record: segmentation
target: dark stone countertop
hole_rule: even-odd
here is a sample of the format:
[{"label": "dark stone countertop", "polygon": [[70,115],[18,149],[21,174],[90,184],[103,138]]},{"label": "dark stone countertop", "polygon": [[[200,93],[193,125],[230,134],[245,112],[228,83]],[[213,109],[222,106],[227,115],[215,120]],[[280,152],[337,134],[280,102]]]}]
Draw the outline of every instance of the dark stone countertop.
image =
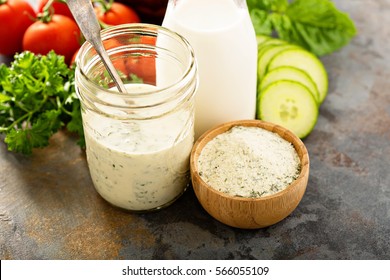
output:
[{"label": "dark stone countertop", "polygon": [[322,58],[328,71],[330,84],[329,95],[321,107],[318,123],[309,137],[304,140],[310,155],[311,171],[307,190],[299,206],[289,217],[277,224],[264,229],[254,230],[243,230],[231,228],[216,221],[205,212],[196,199],[192,190],[188,190],[177,202],[162,211],[146,214],[131,214],[113,208],[100,198],[94,189],[89,174],[84,154],[77,146],[73,137],[64,132],[56,134],[47,148],[35,151],[32,157],[24,157],[7,151],[4,143],[0,143],[0,259],[390,259],[390,28],[390,0],[364,1],[339,1],[334,1],[340,9],[350,14],[356,24],[359,34],[351,43],[340,51]]}]

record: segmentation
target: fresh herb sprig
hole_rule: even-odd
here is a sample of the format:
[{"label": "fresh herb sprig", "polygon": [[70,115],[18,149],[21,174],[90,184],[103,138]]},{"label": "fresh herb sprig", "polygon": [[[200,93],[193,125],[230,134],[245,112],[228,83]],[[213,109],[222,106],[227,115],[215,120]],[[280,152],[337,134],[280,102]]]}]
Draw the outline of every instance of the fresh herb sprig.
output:
[{"label": "fresh herb sprig", "polygon": [[357,31],[355,26],[349,15],[338,10],[334,4],[328,0],[295,0],[291,1],[285,0],[247,0],[247,2],[251,17],[256,33],[270,36],[275,34],[280,38],[286,41],[300,45],[318,56],[329,54],[339,49],[348,44],[351,39],[356,35]]},{"label": "fresh herb sprig", "polygon": [[49,144],[49,138],[65,125],[69,131],[75,132],[80,136],[79,145],[84,147],[84,140],[80,108],[80,103],[75,92],[74,77],[74,68],[69,68],[65,62],[63,56],[58,55],[52,51],[46,55],[36,55],[28,51],[15,55],[14,60],[9,67],[4,64],[0,65],[0,133],[5,134],[5,141],[9,150],[27,155],[32,153],[33,148],[44,147]]}]

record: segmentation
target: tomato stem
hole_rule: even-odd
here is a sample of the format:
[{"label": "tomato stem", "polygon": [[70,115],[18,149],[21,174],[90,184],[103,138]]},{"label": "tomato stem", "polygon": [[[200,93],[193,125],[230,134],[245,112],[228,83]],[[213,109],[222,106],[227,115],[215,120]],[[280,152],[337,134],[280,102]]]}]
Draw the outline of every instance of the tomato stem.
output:
[{"label": "tomato stem", "polygon": [[37,15],[37,19],[44,23],[47,23],[51,21],[54,13],[53,2],[57,0],[48,0],[48,1],[45,5],[42,10],[42,12]]},{"label": "tomato stem", "polygon": [[110,10],[114,2],[114,0],[108,0],[110,1],[102,0],[93,0],[91,1],[95,4],[96,3],[101,6],[101,8],[104,14]]},{"label": "tomato stem", "polygon": [[52,7],[52,3],[53,5],[54,0],[48,0],[48,1],[45,5],[43,9],[44,11],[47,10],[51,9]]}]

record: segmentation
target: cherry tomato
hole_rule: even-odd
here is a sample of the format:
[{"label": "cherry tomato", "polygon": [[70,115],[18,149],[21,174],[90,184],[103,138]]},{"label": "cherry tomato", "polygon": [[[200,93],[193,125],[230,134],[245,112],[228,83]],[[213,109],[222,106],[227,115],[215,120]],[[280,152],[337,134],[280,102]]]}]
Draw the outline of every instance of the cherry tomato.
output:
[{"label": "cherry tomato", "polygon": [[[144,83],[150,84],[154,85],[156,81],[155,66],[155,57],[156,53],[150,50],[146,50],[141,53],[134,53],[130,54],[125,58],[121,57],[120,53],[111,58],[115,67],[120,73],[123,77],[124,76],[129,80],[133,80],[134,75],[138,78],[142,79]],[[122,38],[117,40],[113,39],[105,40],[104,43],[105,48],[108,49],[114,48],[123,45],[139,44],[154,45],[156,44],[156,38],[151,36],[141,36],[143,37],[134,36],[133,38],[129,38],[124,42]]]},{"label": "cherry tomato", "polygon": [[99,20],[103,23],[109,25],[116,25],[128,23],[139,23],[140,19],[137,13],[130,7],[120,3],[113,2],[106,5],[100,4],[102,5],[95,5],[95,12]]},{"label": "cherry tomato", "polygon": [[[127,60],[122,58],[120,54],[118,55],[111,55],[110,58],[115,68],[124,79],[128,79],[129,74],[126,67],[126,62]],[[114,38],[110,38],[110,39],[105,40],[104,39],[103,44],[106,50],[108,50],[123,45]],[[78,53],[80,49],[77,49],[75,53],[73,55],[70,64],[71,65],[76,62],[76,60]],[[91,55],[97,55],[96,51],[93,48],[91,51]]]},{"label": "cherry tomato", "polygon": [[70,64],[69,63],[70,66],[74,64],[75,62],[76,64],[77,53],[78,55],[79,50],[78,48],[72,56],[72,58]]},{"label": "cherry tomato", "polygon": [[[121,77],[123,77],[128,78],[128,74],[129,74],[126,68],[126,63],[127,59],[123,59],[123,58],[120,53],[118,54],[110,55],[110,58],[115,68],[119,73]],[[103,41],[103,44],[106,50],[112,49],[118,47],[122,45],[117,39],[113,38],[109,38],[109,39]]]},{"label": "cherry tomato", "polygon": [[57,54],[65,56],[65,61],[69,64],[75,51],[80,47],[81,35],[79,28],[73,20],[66,16],[54,14],[48,22],[37,21],[28,28],[25,33],[23,39],[23,49],[28,50],[36,54],[47,54],[50,50],[54,50]]},{"label": "cherry tomato", "polygon": [[125,62],[126,70],[127,75],[131,78],[131,75],[134,75],[143,80],[143,82],[148,84],[155,85],[156,81],[155,66],[155,58],[152,53],[148,54],[150,55],[134,56],[127,58]]},{"label": "cherry tomato", "polygon": [[0,36],[1,40],[0,47],[0,54],[7,55],[12,55],[22,50],[22,45],[23,35],[27,28],[34,23],[36,15],[33,9],[29,3],[25,1],[21,0],[0,0]]},{"label": "cherry tomato", "polygon": [[[124,80],[132,80],[135,78],[134,75],[138,78],[142,79],[144,83],[155,85],[156,81],[155,66],[155,52],[149,51],[142,55],[136,54],[130,55],[124,58],[122,53],[110,55],[110,58],[114,66]],[[126,42],[112,38],[103,41],[104,46],[106,50],[112,49],[126,44],[126,45],[135,43],[138,44],[156,44],[156,38],[148,37],[144,37],[142,38],[133,38]],[[78,51],[78,49],[73,56],[71,64],[75,62]],[[94,50],[91,50],[92,54],[96,54]]]},{"label": "cherry tomato", "polygon": [[[156,82],[155,58],[156,54],[154,51],[148,51],[144,50],[142,55],[135,55],[131,56],[126,59],[126,73],[131,79],[131,75],[136,75],[137,77],[142,79],[145,83],[154,85]],[[139,37],[135,37],[130,39],[126,44],[135,44],[156,45],[156,37],[150,36],[145,36]]]},{"label": "cherry tomato", "polygon": [[[63,15],[71,18],[74,19],[72,14],[67,5],[65,2],[59,0],[55,0],[51,5],[51,6],[53,9],[53,13]],[[45,6],[49,0],[40,0],[37,8],[38,12],[43,12]]]}]

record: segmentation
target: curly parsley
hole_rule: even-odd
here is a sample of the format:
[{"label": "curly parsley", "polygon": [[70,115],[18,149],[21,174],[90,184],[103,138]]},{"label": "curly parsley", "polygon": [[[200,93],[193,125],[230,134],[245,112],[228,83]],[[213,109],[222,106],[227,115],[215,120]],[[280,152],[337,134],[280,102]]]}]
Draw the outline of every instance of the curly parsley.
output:
[{"label": "curly parsley", "polygon": [[46,55],[36,55],[28,51],[15,55],[14,60],[9,67],[4,64],[0,65],[0,133],[5,135],[5,141],[10,151],[26,154],[31,154],[33,148],[48,146],[50,136],[65,126],[69,131],[77,133],[80,137],[78,144],[84,147],[84,139],[80,108],[80,103],[75,92],[74,77],[74,68],[69,68],[65,62],[64,57],[56,54],[52,51]]},{"label": "curly parsley", "polygon": [[271,35],[275,33],[283,40],[300,45],[318,56],[329,54],[339,49],[348,44],[351,39],[356,35],[357,31],[354,23],[347,13],[338,10],[334,3],[328,0],[247,0],[248,7],[255,30],[258,35]]}]

